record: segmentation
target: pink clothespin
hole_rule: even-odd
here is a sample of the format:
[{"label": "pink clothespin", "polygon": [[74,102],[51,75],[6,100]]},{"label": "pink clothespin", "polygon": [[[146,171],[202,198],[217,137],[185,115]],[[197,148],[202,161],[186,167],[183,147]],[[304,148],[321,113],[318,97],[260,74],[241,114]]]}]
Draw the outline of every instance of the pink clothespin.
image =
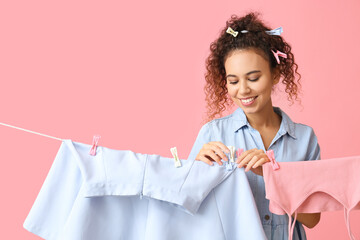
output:
[{"label": "pink clothespin", "polygon": [[237,158],[241,157],[240,156],[244,151],[244,150],[239,148],[237,151]]},{"label": "pink clothespin", "polygon": [[101,137],[100,135],[94,135],[93,139],[92,146],[89,153],[90,155],[94,156],[96,155],[96,151],[98,144],[98,142]]},{"label": "pink clothespin", "polygon": [[273,170],[277,170],[280,169],[280,164],[279,166],[278,162],[276,162],[273,150],[270,150],[266,151],[266,154],[270,160],[270,162],[272,166]]}]

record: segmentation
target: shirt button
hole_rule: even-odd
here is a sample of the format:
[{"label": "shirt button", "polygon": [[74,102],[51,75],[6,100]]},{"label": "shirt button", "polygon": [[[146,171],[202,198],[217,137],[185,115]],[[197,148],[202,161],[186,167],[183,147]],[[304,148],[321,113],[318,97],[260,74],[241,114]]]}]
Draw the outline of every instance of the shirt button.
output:
[{"label": "shirt button", "polygon": [[270,216],[269,215],[265,215],[264,219],[265,217],[265,220],[269,220],[270,218]]}]

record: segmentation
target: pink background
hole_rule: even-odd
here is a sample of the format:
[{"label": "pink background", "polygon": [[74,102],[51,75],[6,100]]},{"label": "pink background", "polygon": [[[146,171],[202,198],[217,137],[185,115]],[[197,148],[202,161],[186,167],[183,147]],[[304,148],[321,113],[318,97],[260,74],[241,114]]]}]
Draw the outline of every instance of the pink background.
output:
[{"label": "pink background", "polygon": [[[101,134],[100,145],[111,148],[158,154],[171,157],[170,148],[176,145],[181,159],[187,157],[198,133],[205,110],[203,87],[204,83],[204,62],[209,52],[209,46],[232,13],[242,15],[251,10],[262,11],[262,18],[273,28],[283,26],[283,36],[291,45],[302,76],[303,93],[302,104],[289,105],[281,88],[274,96],[274,105],[279,106],[295,121],[312,126],[318,137],[323,159],[344,156],[360,155],[358,137],[360,133],[358,108],[360,80],[358,76],[360,47],[359,21],[360,2],[356,0],[336,1],[296,1],[220,1],[133,1],[120,2],[116,1],[21,1],[13,0],[0,2],[0,80],[1,122],[6,123],[58,137],[91,144],[93,134]],[[0,183],[1,195],[0,214],[0,239],[41,239],[23,229],[22,225],[42,185],[56,154],[61,142],[0,125],[0,144],[1,154]],[[323,213],[319,224],[313,229],[306,229],[309,239],[348,239],[343,211]],[[353,211],[350,216],[354,235],[360,237],[360,211]]]}]

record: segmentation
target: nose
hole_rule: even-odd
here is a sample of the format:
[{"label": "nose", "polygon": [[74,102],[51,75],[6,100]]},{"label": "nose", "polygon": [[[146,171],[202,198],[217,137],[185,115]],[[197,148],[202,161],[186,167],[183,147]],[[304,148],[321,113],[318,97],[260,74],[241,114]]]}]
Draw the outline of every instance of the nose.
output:
[{"label": "nose", "polygon": [[238,92],[241,96],[245,96],[250,93],[251,89],[250,89],[246,80],[241,80],[239,83],[239,87]]}]

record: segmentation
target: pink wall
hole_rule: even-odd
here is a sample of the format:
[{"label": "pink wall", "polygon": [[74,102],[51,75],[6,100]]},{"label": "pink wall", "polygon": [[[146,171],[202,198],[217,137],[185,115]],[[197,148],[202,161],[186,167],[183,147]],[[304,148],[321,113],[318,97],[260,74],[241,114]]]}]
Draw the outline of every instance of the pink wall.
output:
[{"label": "pink wall", "polygon": [[[117,149],[129,149],[137,152],[158,154],[171,157],[170,148],[177,145],[180,158],[186,158],[198,133],[205,106],[203,89],[204,62],[211,43],[232,13],[241,15],[252,9],[263,12],[263,19],[274,28],[282,26],[284,30],[283,36],[292,45],[302,78],[303,90],[302,105],[288,106],[285,95],[280,92],[274,97],[274,103],[282,108],[297,122],[308,124],[314,128],[319,140],[323,158],[360,155],[358,142],[360,114],[358,110],[360,80],[358,76],[360,47],[360,35],[358,30],[360,2],[356,0],[316,2],[308,0],[295,3],[288,1],[206,1],[129,1],[123,4],[116,1],[21,1],[15,0],[0,2],[0,92],[1,114],[0,121],[62,138],[70,138],[76,141],[91,143],[93,134],[101,134],[100,145]],[[40,239],[21,227],[38,193],[60,145],[59,141],[0,126],[0,147],[1,151],[0,186],[2,193],[0,208],[0,239]],[[343,212],[322,213],[322,219],[315,229],[307,230],[309,239],[348,239]],[[356,236],[360,236],[360,211],[351,213],[352,227]]]}]

